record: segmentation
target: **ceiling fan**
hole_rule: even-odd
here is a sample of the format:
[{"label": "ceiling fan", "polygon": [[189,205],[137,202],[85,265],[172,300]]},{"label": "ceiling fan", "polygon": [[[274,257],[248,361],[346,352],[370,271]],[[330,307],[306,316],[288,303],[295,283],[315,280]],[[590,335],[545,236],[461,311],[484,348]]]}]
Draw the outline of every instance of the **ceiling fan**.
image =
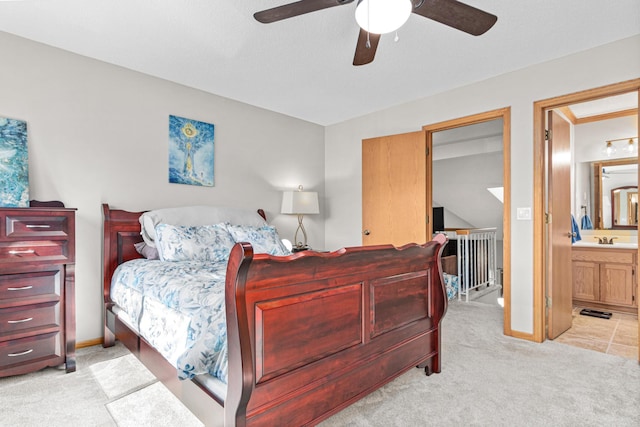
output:
[{"label": "ceiling fan", "polygon": [[[455,0],[358,0],[356,8],[356,20],[360,27],[360,31],[356,46],[353,65],[364,65],[373,61],[381,34],[395,31],[406,22],[411,13],[436,21],[469,34],[477,36],[483,34],[491,28],[497,20],[497,16]],[[255,13],[253,18],[262,23],[271,23],[328,8],[350,4],[356,0],[301,0],[296,2],[261,11]],[[383,20],[382,27],[378,26],[378,17]]]}]

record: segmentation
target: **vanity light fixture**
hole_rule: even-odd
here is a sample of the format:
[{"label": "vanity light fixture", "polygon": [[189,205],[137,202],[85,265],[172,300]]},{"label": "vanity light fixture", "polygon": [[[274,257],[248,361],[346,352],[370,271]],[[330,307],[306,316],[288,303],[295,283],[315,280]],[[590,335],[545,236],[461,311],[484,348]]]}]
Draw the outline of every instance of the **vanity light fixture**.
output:
[{"label": "vanity light fixture", "polygon": [[622,152],[633,155],[637,154],[638,150],[638,143],[634,140],[638,139],[637,135],[636,137],[629,137],[610,140],[606,141],[606,145],[603,151],[609,158],[618,151],[613,143],[624,141],[628,143],[622,148]]},{"label": "vanity light fixture", "polygon": [[617,151],[615,146],[613,146],[612,141],[607,141],[606,146],[604,150],[605,154],[609,157],[610,157],[617,152],[615,151]]},{"label": "vanity light fixture", "polygon": [[634,142],[633,138],[630,138],[626,147],[625,148],[626,151],[631,154],[637,152],[637,144],[634,144]]}]

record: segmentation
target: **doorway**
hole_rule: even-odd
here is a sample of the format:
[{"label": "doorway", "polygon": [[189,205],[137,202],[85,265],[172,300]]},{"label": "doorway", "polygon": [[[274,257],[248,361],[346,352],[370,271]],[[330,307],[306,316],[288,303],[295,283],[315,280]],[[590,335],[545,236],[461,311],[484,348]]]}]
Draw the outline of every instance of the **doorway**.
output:
[{"label": "doorway", "polygon": [[[440,132],[502,119],[502,169],[503,199],[502,222],[503,245],[502,252],[503,276],[502,281],[504,304],[503,334],[513,336],[511,328],[511,296],[510,287],[511,283],[510,248],[511,237],[510,232],[510,160],[510,107],[487,112],[447,121],[424,126],[422,130],[426,132],[427,147],[433,147],[434,134]],[[432,180],[428,179],[427,194],[433,195]],[[428,210],[432,209],[433,199],[427,201]],[[429,171],[433,171],[433,167],[428,167]]]},{"label": "doorway", "polygon": [[[545,146],[546,116],[550,110],[564,111],[565,116],[571,116],[571,110],[566,107],[573,105],[629,93],[635,93],[636,101],[636,108],[615,113],[619,115],[633,115],[636,119],[636,137],[637,135],[637,122],[640,118],[638,111],[637,104],[640,92],[640,79],[634,80],[546,100],[534,102],[534,278],[534,341],[543,342],[548,336],[547,332],[550,328],[549,322],[554,320],[547,317],[549,300],[553,306],[554,293],[553,286],[549,286],[550,270],[559,267],[552,264],[548,249],[552,243],[548,233],[547,214],[547,203],[549,196],[547,189],[547,185],[550,175],[546,168]],[[637,327],[640,333],[640,321]],[[637,278],[635,285],[638,289]],[[565,268],[572,268],[569,264]],[[640,290],[636,289],[637,296]],[[640,360],[640,351],[637,358]]]}]

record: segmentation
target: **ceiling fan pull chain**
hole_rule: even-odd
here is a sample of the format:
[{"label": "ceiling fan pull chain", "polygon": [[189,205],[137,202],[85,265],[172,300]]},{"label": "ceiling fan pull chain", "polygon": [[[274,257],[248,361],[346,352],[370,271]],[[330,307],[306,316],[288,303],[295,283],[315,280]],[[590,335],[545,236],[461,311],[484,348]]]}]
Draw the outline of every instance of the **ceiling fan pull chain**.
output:
[{"label": "ceiling fan pull chain", "polygon": [[398,32],[396,31],[395,33],[394,42],[398,42],[399,40]]},{"label": "ceiling fan pull chain", "polygon": [[[370,3],[368,3],[367,6],[367,22],[368,30],[370,27]],[[369,35],[370,35],[369,31],[367,31],[367,40],[365,45],[367,49],[370,49],[371,47],[370,39]]]}]

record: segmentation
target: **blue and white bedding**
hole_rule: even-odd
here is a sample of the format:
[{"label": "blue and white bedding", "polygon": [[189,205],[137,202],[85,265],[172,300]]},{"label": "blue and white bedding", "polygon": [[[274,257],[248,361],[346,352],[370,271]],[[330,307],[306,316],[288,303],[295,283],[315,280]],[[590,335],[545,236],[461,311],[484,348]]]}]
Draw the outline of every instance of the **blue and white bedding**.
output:
[{"label": "blue and white bedding", "polygon": [[[290,255],[289,251],[282,243],[275,228],[264,223],[239,225],[226,222],[213,224],[191,225],[171,225],[160,221],[160,217],[154,217],[153,244],[156,253],[148,259],[137,259],[124,263],[117,268],[112,279],[111,298],[130,325],[177,369],[179,378],[185,379],[207,373],[227,383],[227,343],[225,301],[225,277],[229,253],[236,242],[248,242],[252,244],[255,252],[279,256]],[[182,221],[196,221],[192,208],[170,210]],[[216,209],[197,208],[211,214],[220,214]],[[198,217],[197,221],[206,220]]]},{"label": "blue and white bedding", "polygon": [[453,275],[447,273],[443,273],[443,276],[448,300],[453,300],[459,292],[459,276]]},{"label": "blue and white bedding", "polygon": [[176,368],[180,378],[185,379],[204,373],[208,373],[227,383],[227,358],[225,296],[225,286],[226,260],[217,262],[192,261],[166,262],[158,260],[137,259],[124,263],[118,267],[112,279],[111,298],[126,314],[133,327]]}]

